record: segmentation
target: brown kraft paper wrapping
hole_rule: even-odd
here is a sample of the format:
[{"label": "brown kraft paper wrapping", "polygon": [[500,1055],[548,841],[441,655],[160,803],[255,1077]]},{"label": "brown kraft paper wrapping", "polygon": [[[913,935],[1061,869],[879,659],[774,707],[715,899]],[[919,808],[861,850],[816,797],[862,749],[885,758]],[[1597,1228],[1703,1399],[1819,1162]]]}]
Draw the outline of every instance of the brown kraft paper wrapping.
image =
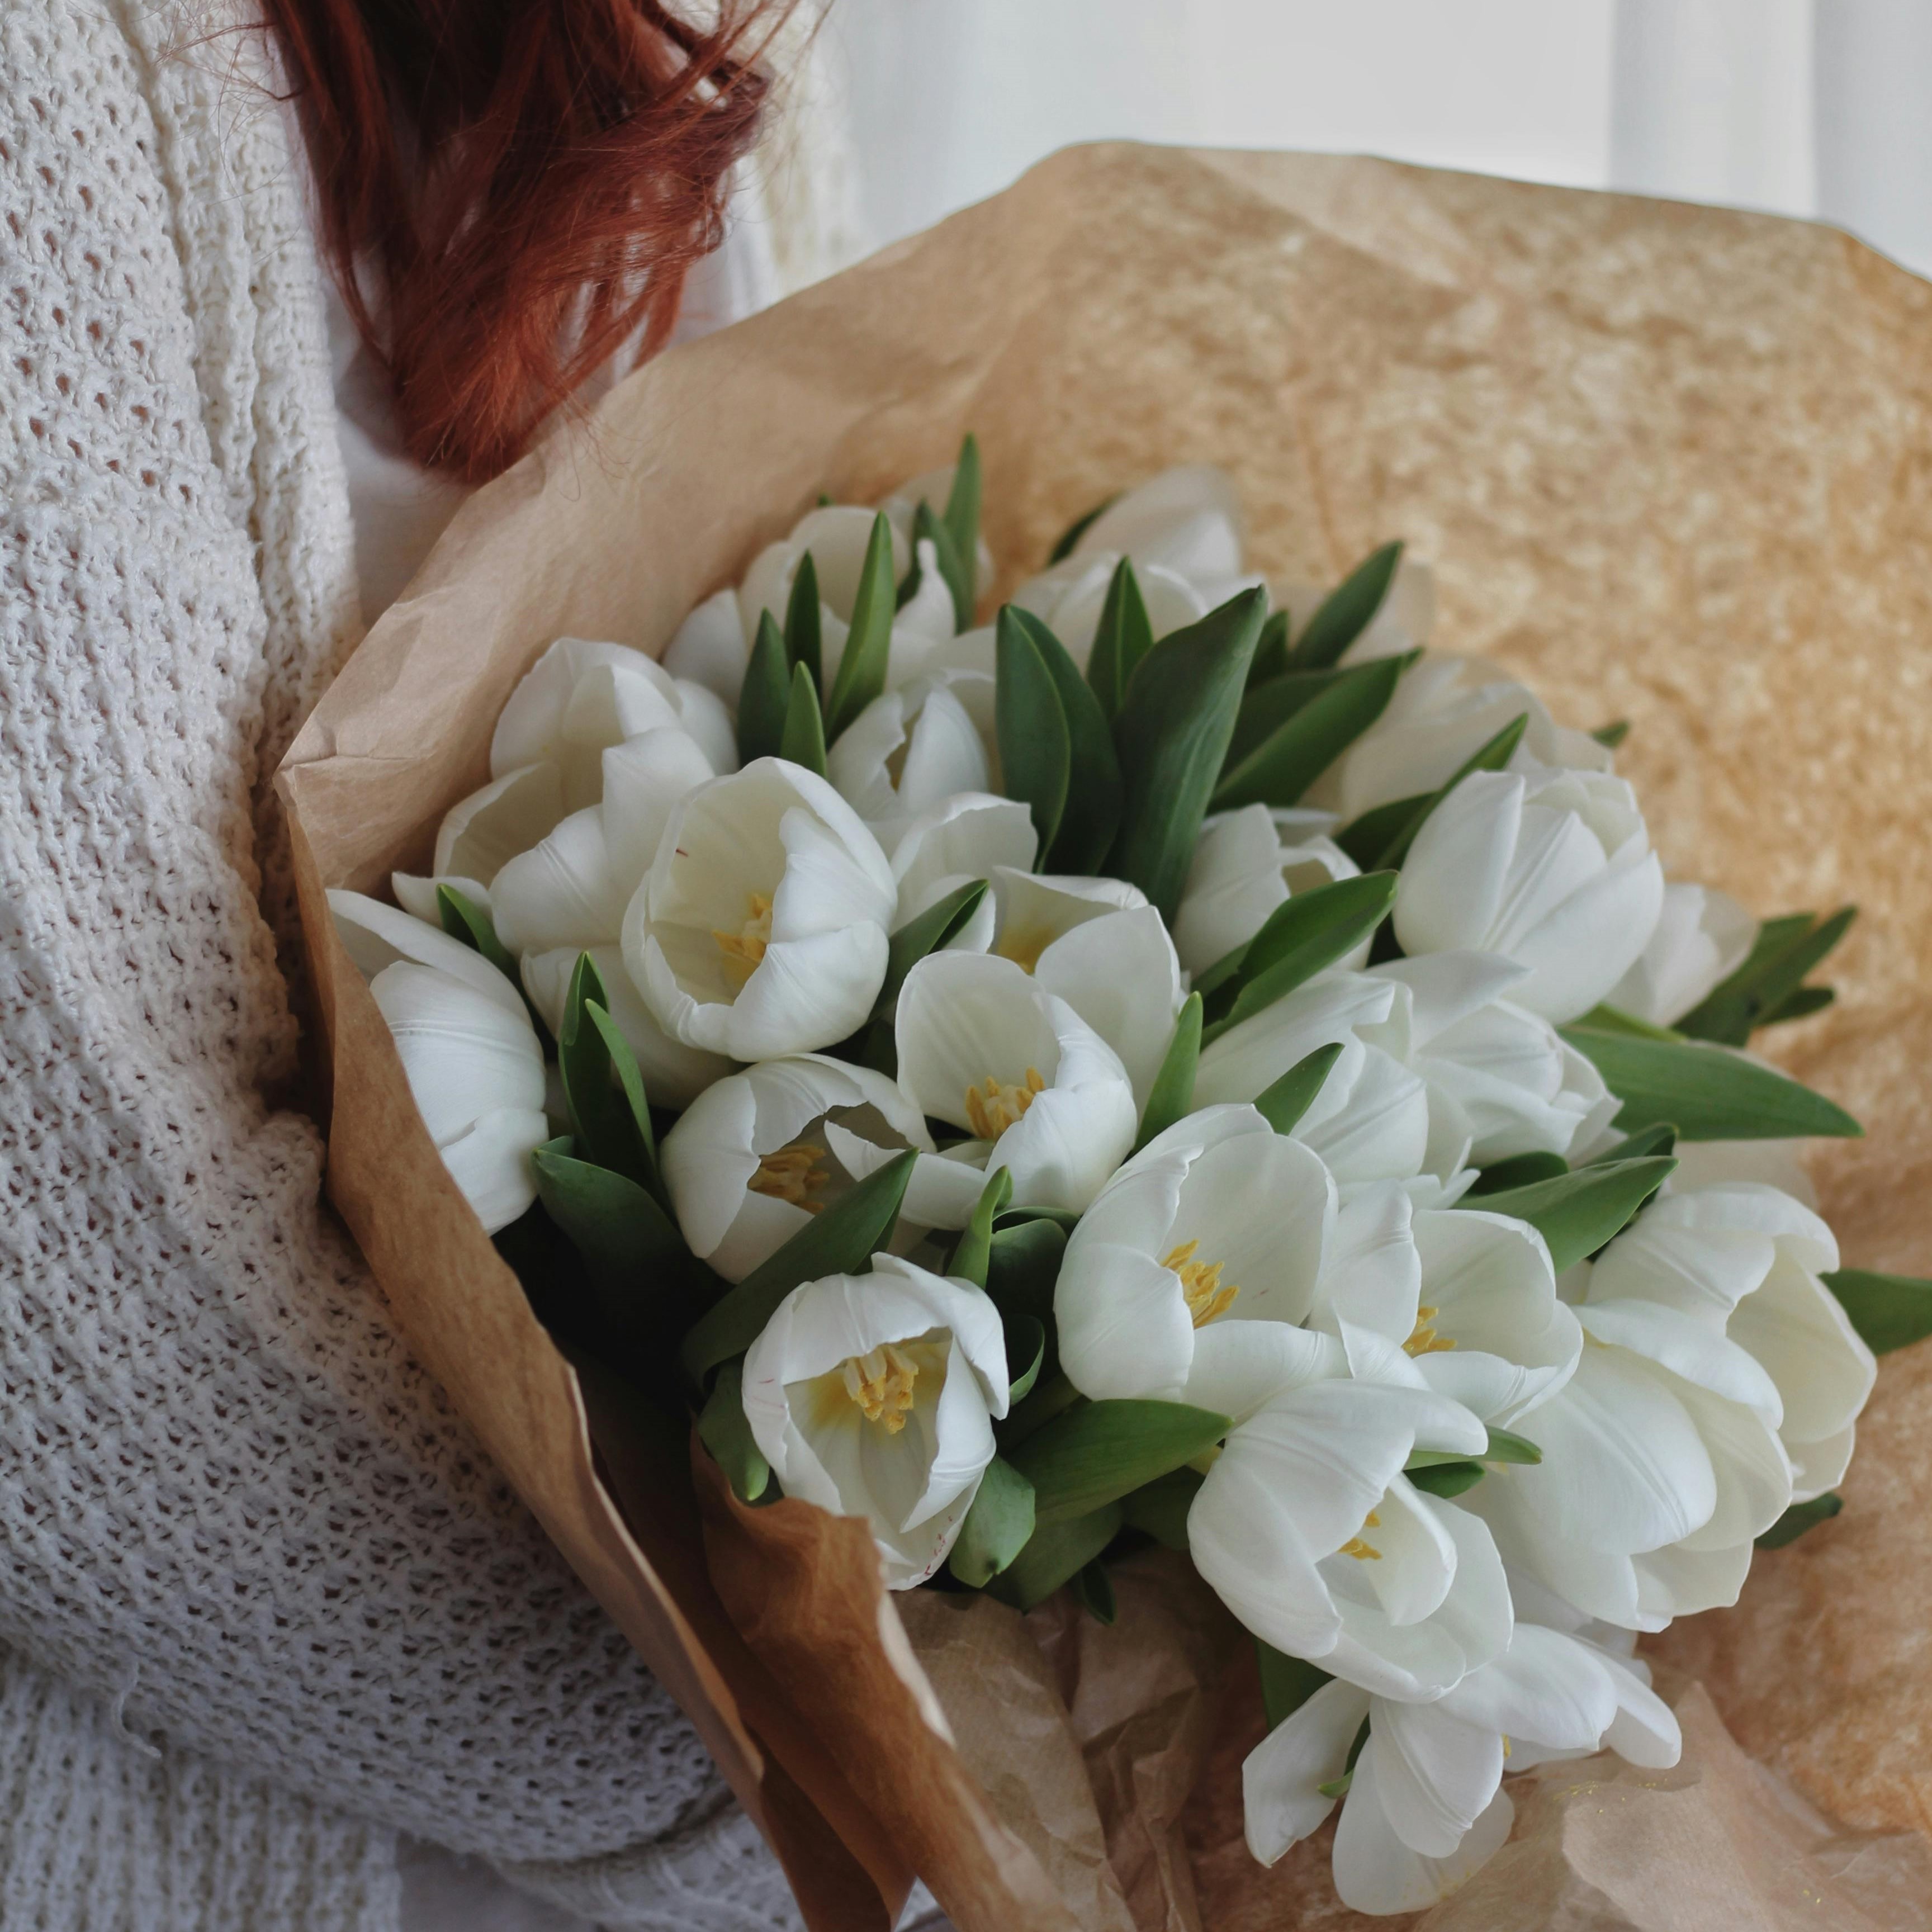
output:
[{"label": "brown kraft paper wrapping", "polygon": [[[1870,1137],[1828,1148],[1814,1165],[1850,1264],[1932,1273],[1924,1201],[1932,1184],[1932,290],[1840,234],[1793,222],[1322,156],[1198,154],[1113,146],[1060,154],[1003,195],[740,326],[659,358],[474,499],[317,709],[282,768],[335,1088],[329,1184],[416,1348],[586,1580],[683,1704],[785,1862],[814,1928],[884,1926],[916,1868],[965,1932],[1076,1924],[1087,1929],[1339,1922],[1318,1842],[1270,1874],[1264,1922],[1208,1882],[1239,1837],[1238,1777],[1181,1858],[1174,1784],[1191,1783],[1216,1671],[1224,1727],[1255,1721],[1237,1693],[1243,1644],[1136,1581],[1114,1633],[1045,1628],[1036,1670],[1006,1612],[886,1594],[856,1528],[794,1504],[745,1512],[712,1481],[694,1504],[680,1459],[640,1441],[560,1358],[443,1171],[416,1117],[379,1015],[328,928],[324,886],[383,892],[392,868],[424,870],[440,814],[484,778],[495,714],[524,668],[560,634],[663,647],[684,614],[826,491],[866,501],[980,436],[999,590],[1037,566],[1060,528],[1104,495],[1176,460],[1220,462],[1240,490],[1255,565],[1281,580],[1330,580],[1378,541],[1400,535],[1438,569],[1438,644],[1492,656],[1532,682],[1565,722],[1633,722],[1622,754],[1670,870],[1726,887],[1762,913],[1858,901],[1863,916],[1832,966],[1840,1004],[1772,1038],[1785,1064],[1860,1114]],[[1932,1826],[1932,1344],[1885,1362],[1838,1520],[1757,1564],[1738,1609],[1688,1622],[1654,1647],[1709,1689],[1684,1705],[1693,1754],[1720,1756],[1724,1724],[1827,1814],[1868,1833]],[[1553,1856],[1610,1897],[1654,1838],[1581,1823],[1553,1768],[1518,1782],[1519,1834],[1504,1858]],[[1643,1804],[1748,1843],[1751,1814],[1697,1777],[1644,1786]],[[1778,1916],[1714,1916],[1696,1893],[1550,1924],[1783,1925]],[[1135,1655],[1130,1633],[1182,1628],[1166,1674]],[[1844,1855],[1869,1871],[1900,1839]]]}]

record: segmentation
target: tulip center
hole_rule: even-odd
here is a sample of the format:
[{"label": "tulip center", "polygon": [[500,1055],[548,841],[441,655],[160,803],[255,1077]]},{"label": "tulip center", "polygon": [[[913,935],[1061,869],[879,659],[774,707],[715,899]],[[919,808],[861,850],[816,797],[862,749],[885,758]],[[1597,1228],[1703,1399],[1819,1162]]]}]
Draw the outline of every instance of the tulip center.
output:
[{"label": "tulip center", "polygon": [[914,1405],[919,1368],[910,1355],[896,1345],[887,1343],[861,1356],[847,1358],[840,1371],[844,1390],[868,1421],[880,1424],[889,1436],[900,1432]]},{"label": "tulip center", "polygon": [[1224,1263],[1217,1261],[1210,1264],[1194,1259],[1200,1244],[1198,1238],[1176,1246],[1164,1258],[1161,1265],[1176,1274],[1181,1282],[1184,1298],[1195,1328],[1201,1328],[1226,1312],[1240,1292],[1238,1284],[1222,1284],[1220,1277]]},{"label": "tulip center", "polygon": [[[1358,1534],[1342,1545],[1337,1553],[1366,1561],[1379,1561],[1383,1553],[1365,1541],[1361,1535]],[[1380,1517],[1372,1509],[1366,1516],[1363,1526],[1364,1531],[1380,1527]]]},{"label": "tulip center", "polygon": [[824,1204],[809,1198],[827,1185],[831,1177],[816,1164],[825,1155],[824,1148],[809,1143],[798,1143],[764,1156],[747,1184],[751,1191],[795,1205],[814,1215],[821,1211]]},{"label": "tulip center", "polygon": [[964,1109],[971,1131],[979,1139],[994,1140],[1021,1120],[1046,1084],[1036,1066],[1028,1066],[1023,1085],[1003,1082],[989,1073],[981,1087],[968,1087],[964,1094]]},{"label": "tulip center", "polygon": [[1418,1307],[1417,1320],[1411,1335],[1403,1345],[1405,1351],[1412,1357],[1454,1350],[1456,1345],[1453,1339],[1438,1335],[1432,1324],[1440,1310],[1435,1306],[1423,1305]]},{"label": "tulip center", "polygon": [[749,915],[736,934],[714,928],[711,934],[726,961],[728,970],[741,972],[748,976],[763,960],[772,935],[772,898],[768,894],[754,892],[748,896]]},{"label": "tulip center", "polygon": [[1002,933],[995,950],[998,955],[1016,964],[1030,974],[1035,971],[1040,956],[1056,935],[1044,926]]}]

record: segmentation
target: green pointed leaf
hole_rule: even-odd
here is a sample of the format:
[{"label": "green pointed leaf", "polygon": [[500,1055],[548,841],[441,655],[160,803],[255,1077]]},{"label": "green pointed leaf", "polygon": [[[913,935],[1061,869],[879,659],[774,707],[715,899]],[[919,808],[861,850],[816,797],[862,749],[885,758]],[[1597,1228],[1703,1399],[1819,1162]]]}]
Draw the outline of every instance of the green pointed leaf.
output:
[{"label": "green pointed leaf", "polygon": [[739,1500],[748,1504],[756,1503],[766,1492],[772,1476],[769,1463],[756,1444],[742,1405],[742,1362],[734,1360],[723,1364],[697,1422],[698,1435],[728,1478]]},{"label": "green pointed leaf", "polygon": [[657,1170],[655,1142],[641,1076],[632,1049],[608,1016],[608,994],[589,952],[580,954],[566,995],[558,1042],[559,1072],[579,1156],[638,1182],[667,1208],[668,1201]]},{"label": "green pointed leaf", "polygon": [[810,672],[804,664],[793,666],[789,699],[782,731],[778,755],[822,778],[826,775],[826,737],[815,686]]},{"label": "green pointed leaf", "polygon": [[1541,1450],[1535,1443],[1519,1435],[1492,1426],[1488,1430],[1488,1443],[1482,1459],[1489,1462],[1527,1466],[1539,1465],[1543,1460]]},{"label": "green pointed leaf", "polygon": [[1112,578],[1088,659],[1087,678],[1105,717],[1111,722],[1118,715],[1132,674],[1154,644],[1150,620],[1130,560],[1123,556]]},{"label": "green pointed leaf", "polygon": [[1601,1248],[1633,1218],[1677,1165],[1674,1159],[1654,1156],[1581,1168],[1562,1176],[1496,1192],[1464,1196],[1461,1205],[1525,1221],[1538,1228],[1550,1249],[1552,1266],[1558,1274]]},{"label": "green pointed leaf", "polygon": [[1463,1493],[1480,1481],[1486,1473],[1481,1464],[1474,1461],[1456,1461],[1408,1472],[1408,1479],[1416,1487],[1438,1498],[1448,1498]]},{"label": "green pointed leaf", "polygon": [[896,1156],[798,1231],[760,1265],[726,1292],[687,1334],[680,1354],[686,1373],[697,1384],[718,1364],[742,1353],[757,1340],[781,1302],[799,1285],[833,1274],[869,1273],[872,1258],[890,1240],[916,1156],[910,1150]]},{"label": "green pointed leaf", "polygon": [[1044,869],[1066,807],[1072,766],[1072,738],[1057,685],[1029,627],[1018,622],[1017,606],[1006,605],[999,613],[996,629],[996,733],[1005,794],[1028,805],[1039,842],[1037,869]]},{"label": "green pointed leaf", "polygon": [[[1225,765],[1229,770],[1240,764],[1288,721],[1322,694],[1357,676],[1364,666],[1345,670],[1283,673],[1263,681],[1251,679],[1240,706]],[[1411,664],[1420,654],[1413,652],[1404,656],[1378,661],[1400,665]]]},{"label": "green pointed leaf", "polygon": [[1234,976],[1216,988],[1216,1005],[1222,1010],[1204,1035],[1204,1044],[1276,1002],[1370,938],[1393,906],[1398,875],[1392,872],[1378,872],[1340,880],[1293,896],[1276,909],[1249,943]]},{"label": "green pointed leaf", "polygon": [[760,613],[756,638],[740,688],[736,725],[737,748],[741,764],[779,753],[786,722],[793,673],[783,638],[769,610]]},{"label": "green pointed leaf", "polygon": [[1851,1324],[1875,1354],[1884,1354],[1911,1345],[1932,1334],[1932,1281],[1858,1270],[1840,1269],[1820,1276],[1844,1307]]},{"label": "green pointed leaf", "polygon": [[1095,1621],[1106,1626],[1112,1626],[1117,1619],[1118,1606],[1113,1585],[1102,1562],[1097,1557],[1085,1565],[1070,1580],[1070,1590],[1076,1603]]},{"label": "green pointed leaf", "polygon": [[1600,745],[1613,750],[1620,746],[1628,736],[1630,728],[1630,720],[1619,719],[1594,730],[1588,734]]},{"label": "green pointed leaf", "polygon": [[897,586],[894,579],[890,524],[883,513],[876,516],[862,568],[849,632],[825,711],[825,736],[828,742],[836,740],[885,688],[889,662],[892,622],[897,608]]},{"label": "green pointed leaf", "polygon": [[478,952],[522,992],[521,980],[518,962],[497,938],[491,916],[458,889],[440,883],[435,890],[442,929]]},{"label": "green pointed leaf", "polygon": [[1529,717],[1526,712],[1518,716],[1470,756],[1439,790],[1428,796],[1390,840],[1375,862],[1378,868],[1399,868],[1405,860],[1414,840],[1434,811],[1464,779],[1478,771],[1496,772],[1504,770],[1524,734]]},{"label": "green pointed leaf", "polygon": [[1048,564],[1061,562],[1071,554],[1079,540],[1104,512],[1118,500],[1121,493],[1116,491],[1105,498],[1070,524],[1056,541],[1048,555]]},{"label": "green pointed leaf", "polygon": [[960,581],[953,586],[958,628],[962,632],[972,628],[976,604],[977,559],[982,493],[982,464],[976,437],[969,432],[963,439],[942,521],[960,564]]},{"label": "green pointed leaf", "polygon": [[944,948],[966,928],[988,892],[988,881],[976,879],[959,886],[892,933],[889,944],[887,972],[874,1013],[880,1017],[890,1013],[908,972],[922,959]]},{"label": "green pointed leaf", "polygon": [[1468,1190],[1465,1198],[1479,1197],[1564,1177],[1570,1172],[1569,1163],[1560,1155],[1538,1150],[1501,1160],[1482,1171]]},{"label": "green pointed leaf", "polygon": [[1255,1640],[1266,1718],[1270,1731],[1283,1722],[1325,1684],[1332,1681],[1331,1676],[1307,1660],[1280,1652],[1258,1638]]},{"label": "green pointed leaf", "polygon": [[1010,1201],[1012,1184],[1010,1170],[1003,1166],[988,1176],[968,1226],[961,1235],[947,1265],[946,1273],[982,1289],[986,1288],[994,1219]]},{"label": "green pointed leaf", "polygon": [[1680,1040],[1685,1036],[1672,1028],[1651,1022],[1605,1003],[1600,1003],[1574,1024],[1599,1030],[1617,1033],[1640,1039],[1668,1042]]},{"label": "green pointed leaf", "polygon": [[1125,1524],[1148,1534],[1166,1547],[1184,1553],[1188,1550],[1186,1516],[1204,1480],[1198,1471],[1182,1466],[1137,1490],[1123,1500],[1121,1506]]},{"label": "green pointed leaf", "polygon": [[1191,1460],[1225,1438],[1233,1424],[1225,1416],[1178,1403],[1141,1400],[1093,1401],[1063,1414],[1009,1451],[1012,1461],[1035,1486],[1037,1518],[1043,1525],[1081,1516],[1111,1503]]},{"label": "green pointed leaf", "polygon": [[900,592],[901,606],[918,591],[923,572],[918,549],[920,542],[930,542],[934,548],[939,573],[946,584],[952,602],[956,628],[962,632],[972,628],[974,595],[969,566],[958,553],[950,530],[928,505],[922,501],[916,508],[914,520],[914,560]]},{"label": "green pointed leaf", "polygon": [[1005,1316],[1028,1313],[1046,1323],[1052,1316],[1053,1294],[1067,1238],[1066,1230],[1055,1221],[1041,1217],[996,1227],[988,1244],[986,1291]]},{"label": "green pointed leaf", "polygon": [[1200,620],[1157,641],[1132,675],[1114,726],[1125,799],[1121,826],[1107,870],[1141,888],[1171,926],[1234,724],[1252,653],[1266,613],[1266,592],[1258,587],[1239,594]]},{"label": "green pointed leaf", "polygon": [[[1803,980],[1838,944],[1856,917],[1856,908],[1846,905],[1821,922],[1807,913],[1765,921],[1750,954],[1740,967],[1678,1023],[1678,1030],[1687,1036],[1732,1046],[1743,1046],[1754,1029],[1787,1017],[1800,1017],[1828,1002],[1828,988],[1804,989]],[[1828,995],[1808,1002],[1798,998],[1803,992]],[[1796,1010],[1787,1014],[1782,1010],[1795,1002]]]},{"label": "green pointed leaf", "polygon": [[1223,774],[1213,795],[1213,806],[1217,812],[1256,802],[1283,808],[1297,804],[1310,785],[1377,719],[1386,708],[1409,658],[1397,656],[1378,659],[1345,671],[1288,715],[1274,731]]},{"label": "green pointed leaf", "polygon": [[1065,1412],[1085,1405],[1085,1401],[1063,1373],[1046,1372],[1026,1398],[1010,1410],[1008,1417],[996,1426],[995,1433],[1004,1449],[1010,1450]]},{"label": "green pointed leaf", "polygon": [[1372,807],[1333,836],[1336,842],[1359,866],[1371,870],[1382,854],[1394,844],[1418,812],[1432,805],[1438,795],[1433,792],[1412,795]]},{"label": "green pointed leaf", "polygon": [[789,598],[784,635],[788,667],[802,666],[808,671],[815,693],[822,688],[822,626],[819,590],[814,559],[808,550],[797,565]]},{"label": "green pointed leaf", "polygon": [[1837,997],[1834,988],[1825,986],[1798,988],[1771,1010],[1763,1012],[1755,1022],[1759,1028],[1786,1023],[1809,1016],[1833,1004]]},{"label": "green pointed leaf", "polygon": [[1202,999],[1196,992],[1184,1004],[1168,1048],[1149,1093],[1133,1151],[1136,1152],[1190,1112],[1202,1036]]},{"label": "green pointed leaf", "polygon": [[1036,1383],[1046,1358],[1048,1337],[1044,1324],[1036,1317],[1028,1314],[1016,1314],[1005,1318],[1004,1334],[1007,1353],[1010,1404],[1024,1401]]},{"label": "green pointed leaf", "polygon": [[1121,1527],[1120,1506],[1112,1504],[1088,1516],[1037,1527],[1018,1557],[987,1586],[988,1594],[1022,1611],[1030,1610],[1068,1582],[1108,1546]]},{"label": "green pointed leaf", "polygon": [[1370,1720],[1365,1717],[1359,1725],[1347,1755],[1342,1773],[1335,1779],[1317,1784],[1316,1790],[1319,1794],[1332,1800],[1346,1796],[1352,1787],[1354,1771],[1371,1731]]},{"label": "green pointed leaf", "polygon": [[1286,609],[1273,611],[1264,625],[1250,667],[1248,682],[1250,690],[1289,674],[1288,644],[1290,614]]},{"label": "green pointed leaf", "polygon": [[1030,1484],[1001,1457],[996,1455],[986,1469],[949,1557],[949,1568],[956,1580],[972,1588],[982,1588],[1014,1562],[1034,1532],[1034,1497]]},{"label": "green pointed leaf", "polygon": [[677,1226],[640,1185],[624,1175],[576,1157],[567,1136],[536,1148],[531,1158],[539,1196],[546,1211],[590,1263],[615,1278],[634,1280],[640,1291],[648,1275],[662,1262],[688,1254]]},{"label": "green pointed leaf", "polygon": [[1324,669],[1334,664],[1373,620],[1393,582],[1404,546],[1399,542],[1386,544],[1370,554],[1328,597],[1315,612],[1289,653],[1290,668],[1299,670]]},{"label": "green pointed leaf", "polygon": [[1317,1048],[1295,1064],[1262,1092],[1252,1103],[1277,1134],[1288,1135],[1305,1114],[1318,1094],[1343,1049],[1342,1042],[1334,1042]]},{"label": "green pointed leaf", "polygon": [[1582,1164],[1586,1166],[1601,1166],[1616,1161],[1654,1155],[1669,1155],[1673,1154],[1677,1137],[1675,1127],[1668,1123],[1658,1123],[1631,1135]]},{"label": "green pointed leaf", "polygon": [[[1096,696],[1051,629],[1034,615],[1010,604],[999,613],[996,649],[999,664],[1006,662],[1007,640],[1015,632],[1023,634],[1052,682],[1068,743],[1067,781],[1051,847],[1043,844],[1038,870],[1058,874],[1092,874],[1104,862],[1120,820],[1121,781],[1111,730]],[[1006,706],[996,698],[996,715],[1003,722],[1007,716]]]},{"label": "green pointed leaf", "polygon": [[1834,1492],[1828,1492],[1807,1502],[1793,1504],[1786,1509],[1772,1526],[1755,1539],[1756,1546],[1761,1550],[1775,1550],[1788,1545],[1820,1523],[1836,1516],[1844,1508],[1842,1498]]},{"label": "green pointed leaf", "polygon": [[1610,1088],[1624,1102],[1614,1124],[1628,1134],[1664,1121],[1672,1124],[1682,1141],[1861,1136],[1862,1130],[1853,1118],[1834,1102],[1776,1071],[1719,1046],[1694,1041],[1658,1042],[1576,1026],[1558,1028],[1564,1039],[1595,1064]]}]

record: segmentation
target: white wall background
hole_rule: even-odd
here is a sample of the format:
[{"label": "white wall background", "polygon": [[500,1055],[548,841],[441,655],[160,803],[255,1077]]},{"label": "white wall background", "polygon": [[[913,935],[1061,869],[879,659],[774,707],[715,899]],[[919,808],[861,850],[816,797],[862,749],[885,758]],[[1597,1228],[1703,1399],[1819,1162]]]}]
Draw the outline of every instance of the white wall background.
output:
[{"label": "white wall background", "polygon": [[1118,135],[1160,141],[1366,152],[1518,177],[1756,206],[1839,220],[1920,272],[1932,274],[1932,0],[832,0],[829,31],[847,72],[865,214],[876,239],[892,239],[1003,186],[1034,160],[1068,142]]}]

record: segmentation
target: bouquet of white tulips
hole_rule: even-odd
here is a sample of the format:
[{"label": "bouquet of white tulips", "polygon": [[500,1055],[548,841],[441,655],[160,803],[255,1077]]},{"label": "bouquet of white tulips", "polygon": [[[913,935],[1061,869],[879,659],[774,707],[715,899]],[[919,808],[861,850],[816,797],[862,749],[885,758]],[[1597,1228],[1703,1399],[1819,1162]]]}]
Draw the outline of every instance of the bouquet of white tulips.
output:
[{"label": "bouquet of white tulips", "polygon": [[1608,1748],[1642,1766],[1673,1763],[1678,1730],[1634,1651],[1638,1634],[1738,1598],[1756,1545],[1788,1540],[1832,1513],[1880,1348],[1927,1332],[1925,1285],[1844,1270],[1789,1144],[1858,1130],[1840,1108],[1749,1054],[1750,1036],[1831,999],[1810,977],[1852,916],[1755,918],[1724,894],[1666,878],[1607,728],[1566,729],[1523,686],[1480,662],[1430,650],[1430,575],[1391,542],[1325,596],[1249,574],[1231,486],[1212,468],[1170,470],[1084,517],[984,626],[980,462],[970,437],[952,470],[911,481],[874,509],[825,502],[688,618],[660,663],[621,645],[562,638],[528,671],[496,722],[488,784],[444,818],[430,877],[395,877],[394,904],[331,894],[444,1162],[554,1328],[697,1430],[745,1504],[790,1496],[867,1522],[891,1587],[985,1592],[1024,1611],[1063,1588],[1103,1622],[1115,1614],[1109,1564],[1150,1542],[1184,1552],[1254,1640],[1270,1729],[1244,1770],[1247,1843],[1269,1863],[1341,1808],[1332,1858],[1340,1898],[1369,1913],[1424,1907],[1490,1856],[1511,1828],[1505,1773]]}]

